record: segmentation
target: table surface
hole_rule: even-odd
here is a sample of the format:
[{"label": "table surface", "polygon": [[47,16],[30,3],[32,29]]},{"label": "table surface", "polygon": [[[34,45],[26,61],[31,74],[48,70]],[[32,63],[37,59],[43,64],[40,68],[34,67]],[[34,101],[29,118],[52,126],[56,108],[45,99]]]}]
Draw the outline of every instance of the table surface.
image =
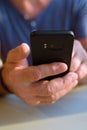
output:
[{"label": "table surface", "polygon": [[17,97],[13,95],[9,95],[4,97],[0,97],[0,130],[87,130],[87,85],[82,85],[84,86],[79,86],[76,88],[71,92],[59,100],[54,104],[47,106],[41,106],[37,107],[29,106],[22,101],[22,100]]}]

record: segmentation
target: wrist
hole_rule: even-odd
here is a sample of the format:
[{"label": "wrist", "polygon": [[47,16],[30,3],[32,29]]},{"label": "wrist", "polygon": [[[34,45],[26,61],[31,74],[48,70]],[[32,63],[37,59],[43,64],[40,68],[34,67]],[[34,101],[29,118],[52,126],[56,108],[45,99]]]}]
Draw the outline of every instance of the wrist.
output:
[{"label": "wrist", "polygon": [[0,97],[1,95],[5,95],[9,94],[3,87],[0,82]]},{"label": "wrist", "polygon": [[4,67],[0,68],[0,95],[7,94],[11,93],[11,92],[8,88],[6,84],[4,82],[2,75],[3,68]]}]

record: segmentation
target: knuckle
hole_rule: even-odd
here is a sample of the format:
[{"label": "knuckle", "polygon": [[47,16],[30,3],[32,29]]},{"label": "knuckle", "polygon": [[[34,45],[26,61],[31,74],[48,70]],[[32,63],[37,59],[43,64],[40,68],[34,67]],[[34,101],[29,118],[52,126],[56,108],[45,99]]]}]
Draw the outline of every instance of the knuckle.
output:
[{"label": "knuckle", "polygon": [[60,81],[60,85],[58,84],[59,83],[53,80],[48,84],[48,91],[49,91],[51,96],[51,100],[54,102],[58,100],[60,98],[60,94],[58,93],[62,90],[61,89],[65,88],[65,87],[61,81],[61,79],[59,79]]},{"label": "knuckle", "polygon": [[52,89],[51,84],[48,83],[46,86],[47,90],[50,95],[52,94]]},{"label": "knuckle", "polygon": [[56,102],[57,99],[56,94],[51,96],[51,100],[52,102]]},{"label": "knuckle", "polygon": [[56,68],[53,63],[50,67],[50,69],[54,75],[56,72]]},{"label": "knuckle", "polygon": [[56,91],[56,82],[54,81],[50,81],[52,82],[48,83],[47,88],[48,88],[48,92],[51,92],[49,93],[55,95]]},{"label": "knuckle", "polygon": [[34,68],[33,75],[33,80],[37,80],[41,79],[41,72],[38,70],[40,69]]},{"label": "knuckle", "polygon": [[49,84],[46,84],[45,87],[46,94],[50,96],[51,94],[50,88]]}]

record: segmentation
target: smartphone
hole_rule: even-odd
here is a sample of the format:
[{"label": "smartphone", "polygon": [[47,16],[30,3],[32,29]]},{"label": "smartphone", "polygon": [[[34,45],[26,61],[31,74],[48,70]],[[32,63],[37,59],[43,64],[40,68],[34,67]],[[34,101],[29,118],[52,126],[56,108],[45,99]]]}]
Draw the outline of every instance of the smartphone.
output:
[{"label": "smartphone", "polygon": [[71,61],[72,52],[74,40],[74,33],[71,31],[56,31],[58,30],[54,31],[43,30],[41,31],[35,31],[31,32],[30,37],[31,47],[32,59],[33,65],[38,65],[50,63],[55,62],[61,62],[66,63],[68,67],[67,71],[57,75],[48,77],[46,79],[50,80],[51,79],[64,76],[65,74],[69,72],[70,65]]}]

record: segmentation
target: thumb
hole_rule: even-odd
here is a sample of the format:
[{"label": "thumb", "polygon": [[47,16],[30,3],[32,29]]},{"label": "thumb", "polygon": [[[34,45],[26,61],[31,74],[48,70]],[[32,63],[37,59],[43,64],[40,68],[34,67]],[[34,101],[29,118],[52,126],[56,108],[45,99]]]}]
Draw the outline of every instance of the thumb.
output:
[{"label": "thumb", "polygon": [[22,43],[21,45],[15,48],[10,51],[9,52],[7,57],[6,62],[18,62],[24,59],[25,58],[27,58],[30,52],[30,48],[29,47],[26,43]]}]

